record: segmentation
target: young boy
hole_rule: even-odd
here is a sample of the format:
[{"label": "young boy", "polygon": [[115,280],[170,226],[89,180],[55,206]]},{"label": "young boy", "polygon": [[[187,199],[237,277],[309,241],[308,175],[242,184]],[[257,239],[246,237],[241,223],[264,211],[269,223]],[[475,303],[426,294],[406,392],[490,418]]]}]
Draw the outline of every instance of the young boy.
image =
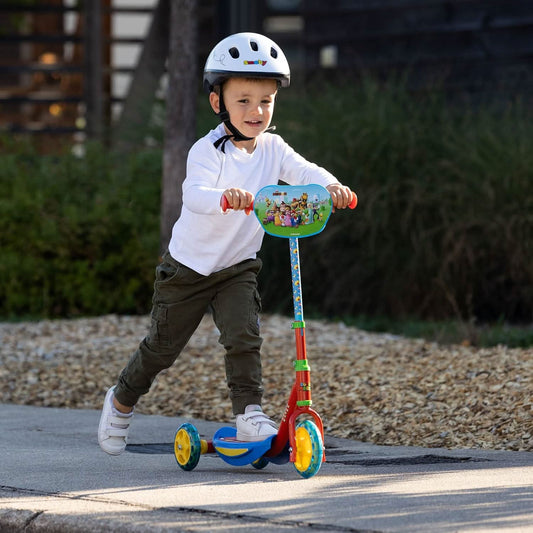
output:
[{"label": "young boy", "polygon": [[[333,175],[300,156],[278,136],[268,133],[278,87],[289,86],[290,72],[286,58],[278,45],[261,34],[241,33],[228,37],[215,46],[207,60],[204,71],[204,85],[209,91],[209,102],[223,123],[194,144],[188,155],[186,179],[183,184],[183,206],[181,215],[174,226],[169,247],[156,271],[150,331],[121,373],[117,385],[108,389],[100,421],[98,438],[101,448],[109,454],[118,455],[124,451],[135,404],[141,395],[146,394],[158,373],[172,365],[198,326],[209,307],[220,334],[219,342],[224,346],[226,374],[239,440],[252,441],[262,440],[278,431],[276,425],[261,409],[262,385],[260,350],[262,341],[259,329],[260,298],[257,291],[257,275],[261,268],[261,260],[255,256],[260,249],[264,233],[255,217],[246,215],[242,211],[251,206],[256,192],[264,186],[283,181],[290,184],[318,183],[328,188],[335,208],[346,208],[353,197],[350,189],[341,185]],[[223,196],[231,209],[223,211]]]}]

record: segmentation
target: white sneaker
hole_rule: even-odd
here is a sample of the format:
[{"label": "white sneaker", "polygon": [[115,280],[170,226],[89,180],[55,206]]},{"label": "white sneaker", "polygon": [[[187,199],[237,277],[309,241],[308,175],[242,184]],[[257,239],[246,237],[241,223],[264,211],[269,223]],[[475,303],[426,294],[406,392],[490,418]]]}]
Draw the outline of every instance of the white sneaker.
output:
[{"label": "white sneaker", "polygon": [[264,440],[270,436],[277,434],[277,425],[266,415],[265,415],[259,405],[248,405],[245,409],[245,413],[236,416],[237,440],[250,442],[253,441],[260,441]]},{"label": "white sneaker", "polygon": [[114,386],[107,391],[99,424],[98,435],[98,442],[103,451],[112,455],[118,455],[125,451],[130,424],[133,417],[133,411],[128,414],[121,413],[113,406]]}]

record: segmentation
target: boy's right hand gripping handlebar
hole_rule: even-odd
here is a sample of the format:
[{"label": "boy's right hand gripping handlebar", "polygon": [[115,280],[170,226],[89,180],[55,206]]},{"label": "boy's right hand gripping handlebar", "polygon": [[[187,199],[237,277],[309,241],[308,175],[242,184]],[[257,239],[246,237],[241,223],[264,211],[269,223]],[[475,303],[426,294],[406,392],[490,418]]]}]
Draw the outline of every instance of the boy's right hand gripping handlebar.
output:
[{"label": "boy's right hand gripping handlebar", "polygon": [[[351,209],[355,209],[357,205],[358,201],[358,198],[355,192],[352,191],[352,199],[349,205],[347,206]],[[227,198],[223,195],[221,201],[222,212],[226,212],[228,209],[232,209],[229,205]],[[246,215],[248,215],[252,212],[253,208],[253,202],[244,210]]]},{"label": "boy's right hand gripping handlebar", "polygon": [[[227,198],[223,195],[221,201],[221,207],[223,212],[225,212],[229,209],[233,209],[229,205]],[[244,209],[246,215],[248,215],[252,212],[253,208],[253,201],[249,206]]]}]

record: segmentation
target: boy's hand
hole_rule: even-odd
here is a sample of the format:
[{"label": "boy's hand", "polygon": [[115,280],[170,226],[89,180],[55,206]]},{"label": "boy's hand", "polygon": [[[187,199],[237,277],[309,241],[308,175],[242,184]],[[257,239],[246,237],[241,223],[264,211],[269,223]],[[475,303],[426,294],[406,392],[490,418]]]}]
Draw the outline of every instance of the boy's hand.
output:
[{"label": "boy's hand", "polygon": [[[230,208],[234,210],[244,210],[248,208],[252,205],[254,198],[253,194],[248,191],[238,188],[233,188],[224,190],[223,197],[225,197]],[[223,198],[221,198],[221,207],[223,207]]]},{"label": "boy's hand", "polygon": [[334,208],[343,209],[349,206],[354,198],[354,194],[349,187],[338,184],[332,184],[326,187],[331,196],[333,205]]}]

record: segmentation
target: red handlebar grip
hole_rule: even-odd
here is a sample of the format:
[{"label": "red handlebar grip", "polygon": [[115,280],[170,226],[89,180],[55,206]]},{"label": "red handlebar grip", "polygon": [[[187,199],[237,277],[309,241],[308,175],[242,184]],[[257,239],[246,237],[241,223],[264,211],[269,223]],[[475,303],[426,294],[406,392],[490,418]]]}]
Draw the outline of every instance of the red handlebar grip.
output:
[{"label": "red handlebar grip", "polygon": [[227,198],[223,195],[221,199],[221,207],[223,212],[226,212],[229,208],[229,204]]},{"label": "red handlebar grip", "polygon": [[352,192],[353,196],[351,201],[348,207],[351,209],[355,209],[358,203],[358,198],[356,194],[357,193]]},{"label": "red handlebar grip", "polygon": [[[223,212],[225,212],[229,209],[232,209],[229,205],[227,198],[223,195],[221,201],[221,207]],[[244,210],[246,215],[248,215],[252,212],[253,208],[253,202]]]}]

